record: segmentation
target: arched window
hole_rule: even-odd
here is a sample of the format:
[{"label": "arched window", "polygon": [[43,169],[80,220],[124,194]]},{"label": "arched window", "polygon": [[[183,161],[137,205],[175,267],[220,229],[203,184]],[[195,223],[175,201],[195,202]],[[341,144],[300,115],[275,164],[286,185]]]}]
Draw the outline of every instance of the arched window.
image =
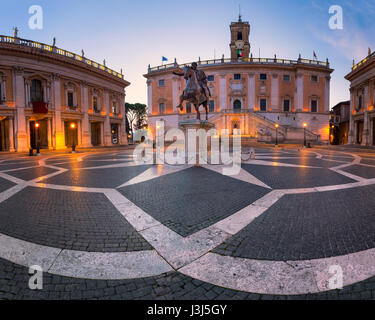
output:
[{"label": "arched window", "polygon": [[34,79],[31,82],[30,92],[31,102],[43,102],[43,92],[42,83],[40,80]]},{"label": "arched window", "polygon": [[237,35],[237,40],[243,40],[242,32],[238,32]]},{"label": "arched window", "polygon": [[236,110],[241,110],[241,101],[239,100],[235,100],[233,104],[233,109]]}]

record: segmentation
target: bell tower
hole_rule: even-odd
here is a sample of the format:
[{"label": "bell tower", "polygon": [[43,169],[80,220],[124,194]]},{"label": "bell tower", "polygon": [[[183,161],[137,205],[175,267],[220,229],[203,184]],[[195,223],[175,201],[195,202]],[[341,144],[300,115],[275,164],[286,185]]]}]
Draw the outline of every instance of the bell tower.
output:
[{"label": "bell tower", "polygon": [[249,59],[250,51],[250,44],[249,40],[250,32],[250,26],[249,22],[243,22],[240,13],[238,22],[232,22],[230,26],[231,36],[230,48],[231,52],[231,57],[232,61],[245,61]]}]

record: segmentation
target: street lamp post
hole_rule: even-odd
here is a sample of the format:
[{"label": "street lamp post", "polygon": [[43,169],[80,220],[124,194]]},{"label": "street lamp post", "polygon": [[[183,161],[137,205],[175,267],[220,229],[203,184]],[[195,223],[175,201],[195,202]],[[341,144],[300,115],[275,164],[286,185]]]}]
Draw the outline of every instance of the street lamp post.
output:
[{"label": "street lamp post", "polygon": [[72,153],[73,153],[77,152],[75,151],[76,147],[75,142],[75,131],[76,125],[75,123],[71,123],[71,125],[70,126],[73,131],[73,138],[72,149]]},{"label": "street lamp post", "polygon": [[307,146],[306,135],[306,131],[307,123],[305,122],[303,123],[304,131],[304,145],[305,149]]},{"label": "street lamp post", "polygon": [[278,145],[278,130],[279,124],[276,123],[275,126],[276,132],[276,136],[275,147],[279,146]]},{"label": "street lamp post", "polygon": [[39,156],[40,154],[39,138],[39,133],[38,133],[40,125],[40,124],[36,122],[35,125],[36,143],[36,155]]}]

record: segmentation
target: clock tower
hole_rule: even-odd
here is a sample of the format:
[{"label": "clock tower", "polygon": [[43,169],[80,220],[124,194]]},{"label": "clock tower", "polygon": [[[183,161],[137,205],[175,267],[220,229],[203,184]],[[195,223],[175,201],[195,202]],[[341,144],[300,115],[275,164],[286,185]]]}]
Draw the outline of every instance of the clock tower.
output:
[{"label": "clock tower", "polygon": [[249,41],[250,31],[250,26],[249,22],[243,22],[240,14],[238,22],[232,22],[230,26],[231,36],[230,48],[231,52],[231,58],[233,62],[239,60],[241,61],[249,59],[250,51],[250,45]]}]

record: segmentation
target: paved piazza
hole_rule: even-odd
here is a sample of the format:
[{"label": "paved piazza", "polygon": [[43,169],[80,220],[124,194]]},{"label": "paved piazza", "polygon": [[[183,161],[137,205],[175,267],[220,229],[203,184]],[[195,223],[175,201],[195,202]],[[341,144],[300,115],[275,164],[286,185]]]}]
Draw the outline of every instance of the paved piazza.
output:
[{"label": "paved piazza", "polygon": [[[133,162],[132,150],[128,149],[68,154],[52,154],[35,157],[12,155],[0,155],[0,299],[272,299],[375,299],[375,291],[375,153],[359,150],[354,152],[323,149],[300,150],[294,149],[256,148],[256,159],[243,162],[240,173],[236,176],[224,176],[220,165],[187,166],[137,165]],[[42,290],[29,290],[29,266],[40,265],[44,271]],[[328,285],[332,275],[329,270],[332,265],[342,267],[344,289],[332,290]]]}]

